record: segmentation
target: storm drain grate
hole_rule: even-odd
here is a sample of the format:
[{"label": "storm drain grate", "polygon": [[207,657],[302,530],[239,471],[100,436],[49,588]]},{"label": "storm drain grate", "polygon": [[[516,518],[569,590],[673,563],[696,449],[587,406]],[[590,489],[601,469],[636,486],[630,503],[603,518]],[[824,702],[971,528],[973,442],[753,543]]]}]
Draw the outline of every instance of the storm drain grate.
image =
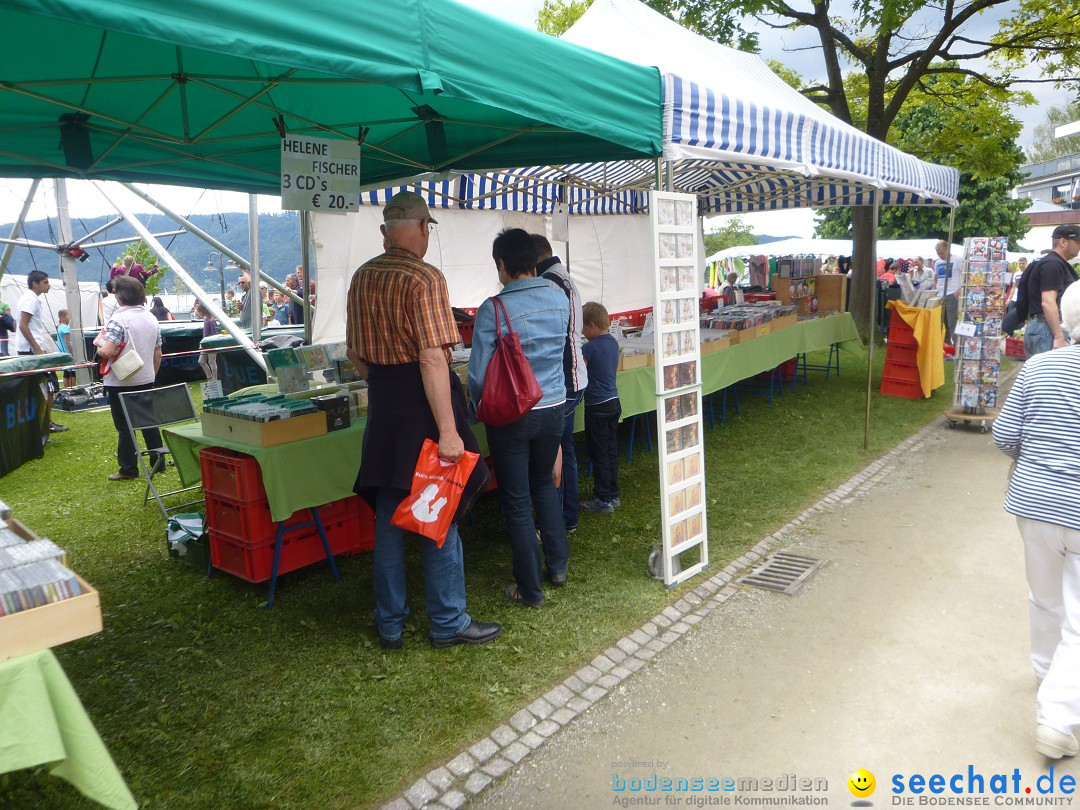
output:
[{"label": "storm drain grate", "polygon": [[764,560],[761,564],[748,574],[740,579],[738,583],[793,595],[827,560],[796,555],[786,552],[777,552]]}]

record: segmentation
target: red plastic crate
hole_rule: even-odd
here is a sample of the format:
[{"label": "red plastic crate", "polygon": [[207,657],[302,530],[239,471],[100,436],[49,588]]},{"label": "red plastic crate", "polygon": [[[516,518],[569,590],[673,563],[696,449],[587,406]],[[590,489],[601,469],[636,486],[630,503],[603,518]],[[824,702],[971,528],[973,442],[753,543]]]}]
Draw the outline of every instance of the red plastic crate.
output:
[{"label": "red plastic crate", "polygon": [[913,347],[917,348],[918,344],[915,338],[913,329],[900,316],[891,317],[888,338],[888,346],[900,346]]},{"label": "red plastic crate", "polygon": [[238,501],[266,500],[259,464],[254,457],[223,448],[206,447],[200,450],[199,457],[204,492],[208,495],[213,495]]},{"label": "red plastic crate", "polygon": [[1026,358],[1026,352],[1023,339],[1021,338],[1006,337],[1005,344],[1005,355],[1015,357]]},{"label": "red plastic crate", "polygon": [[[237,543],[231,538],[210,529],[209,534],[211,558],[214,567],[253,583],[265,582],[271,578],[275,544],[252,548]],[[284,574],[325,560],[326,556],[318,533],[314,526],[284,535],[278,574]],[[356,553],[362,544],[359,518],[355,516],[323,524],[332,554]]]},{"label": "red plastic crate", "polygon": [[765,301],[772,301],[776,300],[776,293],[773,291],[765,291],[761,292],[751,293],[749,292],[744,294],[744,301],[747,303],[753,303]]},{"label": "red plastic crate", "polygon": [[914,399],[924,399],[921,386],[918,381],[914,382],[887,378],[883,377],[880,390],[883,395]]},{"label": "red plastic crate", "polygon": [[896,362],[910,365],[917,364],[917,347],[897,345],[889,342],[886,349],[886,362]]},{"label": "red plastic crate", "polygon": [[[276,541],[277,523],[272,519],[269,506],[265,496],[260,500],[240,501],[215,495],[208,492],[205,495],[207,527],[230,540],[235,544],[250,548],[265,546]],[[357,495],[318,507],[321,520],[327,524],[347,518],[359,518],[357,501],[364,503]],[[309,522],[313,520],[310,509],[302,509],[294,513],[285,522],[286,528],[302,522]]]},{"label": "red plastic crate", "polygon": [[901,363],[887,358],[883,370],[883,377],[904,382],[909,382],[920,383],[921,378],[918,367],[915,363]]}]

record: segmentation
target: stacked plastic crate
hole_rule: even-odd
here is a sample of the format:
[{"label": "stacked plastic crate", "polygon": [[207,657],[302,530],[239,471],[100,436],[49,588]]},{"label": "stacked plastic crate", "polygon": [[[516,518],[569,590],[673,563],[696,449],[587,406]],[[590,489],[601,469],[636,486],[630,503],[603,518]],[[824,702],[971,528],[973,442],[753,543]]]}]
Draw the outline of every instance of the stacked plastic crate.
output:
[{"label": "stacked plastic crate", "polygon": [[922,400],[923,396],[917,359],[918,344],[912,328],[900,317],[894,313],[891,318],[880,392],[885,395]]},{"label": "stacked plastic crate", "polygon": [[[268,581],[271,577],[278,524],[272,517],[259,466],[254,457],[222,448],[203,448],[199,453],[205,499],[211,558],[214,567],[254,583]],[[332,554],[352,554],[374,549],[374,517],[366,502],[355,495],[317,507]],[[310,509],[302,509],[290,516],[284,523],[283,541],[278,573],[282,574],[325,560],[326,555]],[[289,529],[305,523],[312,525]]]}]

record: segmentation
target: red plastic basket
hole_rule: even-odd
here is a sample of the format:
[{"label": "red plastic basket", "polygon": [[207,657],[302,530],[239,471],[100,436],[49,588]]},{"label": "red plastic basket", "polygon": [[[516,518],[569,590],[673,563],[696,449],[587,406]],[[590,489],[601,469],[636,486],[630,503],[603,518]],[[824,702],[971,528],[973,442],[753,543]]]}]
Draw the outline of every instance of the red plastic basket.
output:
[{"label": "red plastic basket", "polygon": [[883,378],[882,381],[880,391],[883,395],[914,399],[924,399],[921,384],[917,381],[913,382],[887,378]]},{"label": "red plastic basket", "polygon": [[213,495],[238,501],[248,501],[266,499],[259,465],[254,457],[223,448],[208,447],[199,450],[200,466],[204,492],[208,495]]},{"label": "red plastic basket", "polygon": [[1006,337],[1005,344],[1005,355],[1010,356],[1023,358],[1027,357],[1023,339],[1021,338]]},{"label": "red plastic basket", "polygon": [[913,329],[900,317],[893,313],[890,323],[888,338],[888,348],[895,346],[902,347],[910,347],[917,348],[918,344],[915,338]]},{"label": "red plastic basket", "polygon": [[[231,537],[221,534],[212,529],[209,532],[211,559],[214,567],[253,583],[265,582],[271,578],[275,544],[271,544],[253,548],[236,543]],[[318,533],[314,526],[284,535],[278,574],[284,574],[325,560],[326,556]],[[323,522],[332,555],[355,553],[364,549],[359,517],[354,515],[334,522]]]},{"label": "red plastic basket", "polygon": [[[276,540],[277,524],[273,519],[265,495],[261,500],[240,501],[207,493],[205,498],[206,504],[207,528],[227,538],[233,543],[248,548],[255,548],[273,544]],[[366,504],[356,495],[318,507],[321,520],[326,524],[348,518],[359,519],[361,512],[357,502],[367,508]],[[310,508],[297,511],[285,521],[286,529],[299,523],[313,521]]]},{"label": "red plastic basket", "polygon": [[[915,363],[905,363],[897,362],[887,358],[883,370],[883,377],[892,380],[904,382],[912,382],[918,384],[921,379],[918,367]],[[920,388],[920,399],[922,397]]]}]

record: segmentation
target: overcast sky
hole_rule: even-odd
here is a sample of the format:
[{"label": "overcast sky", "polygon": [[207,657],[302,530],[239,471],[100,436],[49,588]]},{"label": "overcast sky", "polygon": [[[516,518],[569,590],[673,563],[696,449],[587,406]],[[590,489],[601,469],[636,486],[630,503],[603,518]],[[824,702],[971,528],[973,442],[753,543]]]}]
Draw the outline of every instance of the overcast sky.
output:
[{"label": "overcast sky", "polygon": [[[806,50],[816,44],[813,31],[779,32],[761,28],[762,57],[778,60],[808,79],[821,72],[821,62],[816,50]],[[183,214],[248,210],[247,195],[229,192],[191,190],[174,187],[154,187],[152,193],[163,202]],[[460,0],[466,4],[532,29],[542,0]],[[1047,85],[1029,85],[1041,102],[1037,107],[1015,108],[1013,113],[1026,126],[1020,141],[1023,146],[1030,143],[1032,127],[1044,120],[1048,106],[1065,104],[1068,95]],[[91,217],[109,213],[113,210],[90,184],[75,181],[68,184],[72,217]],[[0,223],[13,222],[17,217],[30,181],[0,180]],[[760,233],[788,233],[808,237],[811,226],[809,214],[803,213],[794,217],[788,215],[774,226],[769,218],[744,217]],[[44,181],[29,218],[34,219],[56,215],[52,181]],[[138,198],[117,187],[117,195],[137,213],[153,210]],[[259,197],[260,212],[280,211],[278,197]],[[996,28],[996,17],[985,16],[979,20],[980,35]]]}]

